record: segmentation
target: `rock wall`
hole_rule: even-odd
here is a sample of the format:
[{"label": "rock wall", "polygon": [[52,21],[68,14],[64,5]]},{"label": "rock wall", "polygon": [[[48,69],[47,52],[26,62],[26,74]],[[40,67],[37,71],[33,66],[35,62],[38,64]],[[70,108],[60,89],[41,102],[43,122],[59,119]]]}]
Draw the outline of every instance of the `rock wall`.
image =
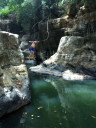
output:
[{"label": "rock wall", "polygon": [[[89,75],[94,76],[96,77],[96,4],[91,2],[86,2],[84,6],[80,8],[80,9],[75,17],[76,18],[70,18],[70,16],[66,16],[62,18],[59,19],[60,21],[59,25],[60,24],[61,26],[61,22],[64,31],[64,35],[61,39],[56,53],[48,59],[49,60],[44,61],[44,65],[49,68],[52,67],[59,70],[63,71],[67,69],[71,69],[72,71],[76,73],[80,73]],[[90,6],[91,5],[93,6]]]},{"label": "rock wall", "polygon": [[[37,45],[36,50],[36,58],[38,62],[41,62],[45,60],[55,53],[57,50],[60,38],[64,35],[64,31],[65,30],[61,29],[60,24],[60,18],[56,19],[51,19],[47,21],[49,22],[40,22],[38,25],[38,31],[35,32],[35,30],[31,36],[31,40],[38,40],[41,42]],[[48,23],[48,27],[47,25]]]},{"label": "rock wall", "polygon": [[15,34],[9,33],[4,31],[0,31],[0,117],[6,114],[16,110],[24,105],[29,103],[30,101],[29,83],[28,74],[26,66],[24,64],[24,58],[22,53],[19,47],[19,36]]},{"label": "rock wall", "polygon": [[[50,20],[48,22],[48,34],[47,31],[47,22],[40,23],[39,26],[39,31],[34,31],[34,33],[30,35],[23,35],[22,39],[21,37],[21,42],[20,47],[22,50],[24,54],[25,60],[26,63],[27,61],[27,65],[29,63],[26,57],[28,57],[29,53],[30,53],[28,49],[28,48],[30,44],[30,43],[27,42],[30,40],[39,40],[40,42],[40,43],[36,45],[36,52],[35,52],[37,63],[39,63],[47,59],[56,52],[58,47],[60,38],[64,35],[64,31],[65,30],[61,29],[60,24],[60,18],[52,20]],[[31,64],[34,65],[35,65],[35,63],[31,61]]]},{"label": "rock wall", "polygon": [[0,19],[0,31],[5,31],[13,33],[21,34],[22,30],[22,27],[20,23],[17,23],[16,18],[11,17],[13,18],[11,19]]}]

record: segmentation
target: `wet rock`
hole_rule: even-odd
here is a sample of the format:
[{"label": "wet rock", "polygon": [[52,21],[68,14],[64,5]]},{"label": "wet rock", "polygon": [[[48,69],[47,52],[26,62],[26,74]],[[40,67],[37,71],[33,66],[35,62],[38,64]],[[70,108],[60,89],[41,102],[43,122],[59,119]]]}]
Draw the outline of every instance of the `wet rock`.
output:
[{"label": "wet rock", "polygon": [[88,75],[77,73],[75,73],[70,70],[67,70],[62,73],[63,75],[62,74],[63,78],[63,79],[70,80],[91,80],[96,78]]},{"label": "wet rock", "polygon": [[63,76],[62,75],[62,73],[61,72],[57,70],[44,67],[42,65],[38,65],[34,67],[31,67],[29,68],[30,72],[31,74],[31,72],[39,74],[47,75],[51,75],[59,77]]},{"label": "wet rock", "polygon": [[53,69],[51,68],[45,67],[42,65],[37,65],[39,66],[31,67],[29,69],[30,73],[34,73],[44,75],[50,75],[58,77],[61,77],[66,80],[91,80],[96,79],[95,77],[88,75],[84,74],[76,73],[70,70],[66,70],[62,72],[60,72],[60,70]]}]

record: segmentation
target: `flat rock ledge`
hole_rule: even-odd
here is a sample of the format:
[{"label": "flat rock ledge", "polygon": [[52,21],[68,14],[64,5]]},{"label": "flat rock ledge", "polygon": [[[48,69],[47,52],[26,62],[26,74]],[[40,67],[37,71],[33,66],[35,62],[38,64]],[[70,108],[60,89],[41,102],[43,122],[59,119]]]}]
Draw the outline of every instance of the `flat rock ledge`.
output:
[{"label": "flat rock ledge", "polygon": [[44,67],[41,65],[36,65],[38,66],[31,67],[30,66],[29,71],[39,74],[46,75],[50,75],[57,76],[61,77],[62,75],[62,73],[60,71],[48,68]]},{"label": "flat rock ledge", "polygon": [[58,70],[53,69],[45,67],[41,64],[42,65],[39,65],[32,67],[29,68],[29,71],[37,74],[46,75],[50,75],[58,77],[61,77],[66,80],[91,80],[96,79],[96,78],[95,78],[92,76],[87,75],[83,74],[75,73],[70,70],[67,70],[63,72],[61,72]]}]

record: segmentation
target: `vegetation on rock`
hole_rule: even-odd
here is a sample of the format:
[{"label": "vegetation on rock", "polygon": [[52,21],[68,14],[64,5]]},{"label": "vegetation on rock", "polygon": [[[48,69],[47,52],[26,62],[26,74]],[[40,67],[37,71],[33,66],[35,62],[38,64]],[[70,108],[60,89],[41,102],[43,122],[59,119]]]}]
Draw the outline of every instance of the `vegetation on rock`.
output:
[{"label": "vegetation on rock", "polygon": [[[32,31],[32,26],[37,22],[44,21],[48,19],[49,17],[49,19],[61,17],[65,12],[66,14],[66,9],[67,5],[70,5],[70,3],[74,3],[78,5],[82,5],[87,1],[92,1],[90,0],[34,0],[36,1],[32,0],[1,0],[0,3],[0,18],[7,19],[14,19],[15,16],[15,18],[17,23],[20,23],[23,28],[24,29],[20,32],[27,33]],[[75,10],[74,15],[76,11],[76,9],[75,8],[74,12]],[[93,0],[93,2],[96,1],[96,0]],[[72,5],[72,9],[74,8]]]}]

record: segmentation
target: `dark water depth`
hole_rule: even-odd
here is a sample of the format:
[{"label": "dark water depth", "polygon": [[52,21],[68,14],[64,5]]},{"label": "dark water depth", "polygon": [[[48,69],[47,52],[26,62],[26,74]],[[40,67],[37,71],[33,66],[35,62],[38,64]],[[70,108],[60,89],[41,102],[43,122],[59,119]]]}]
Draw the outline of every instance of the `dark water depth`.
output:
[{"label": "dark water depth", "polygon": [[32,99],[30,104],[19,110],[15,112],[0,119],[0,128],[95,128],[96,126],[96,81],[70,81],[62,80],[61,78],[57,78],[41,76],[35,76],[37,75],[30,77],[31,82],[30,86]]}]

